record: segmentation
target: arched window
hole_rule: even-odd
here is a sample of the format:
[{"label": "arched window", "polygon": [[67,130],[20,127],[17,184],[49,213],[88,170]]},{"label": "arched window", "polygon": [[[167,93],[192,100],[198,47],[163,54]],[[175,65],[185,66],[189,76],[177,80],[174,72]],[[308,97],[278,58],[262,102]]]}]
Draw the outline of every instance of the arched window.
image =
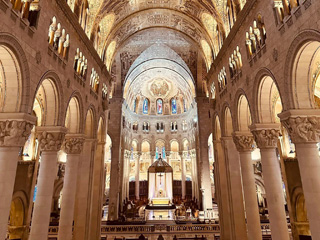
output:
[{"label": "arched window", "polygon": [[185,99],[184,98],[183,103],[184,112],[187,112],[187,107]]},{"label": "arched window", "polygon": [[157,113],[159,114],[163,114],[163,100],[162,99],[158,99],[157,102]]},{"label": "arched window", "polygon": [[172,114],[177,114],[177,102],[175,98],[174,97],[171,101],[171,104]]},{"label": "arched window", "polygon": [[144,100],[143,107],[143,114],[148,114],[149,108],[149,101],[147,98]]}]

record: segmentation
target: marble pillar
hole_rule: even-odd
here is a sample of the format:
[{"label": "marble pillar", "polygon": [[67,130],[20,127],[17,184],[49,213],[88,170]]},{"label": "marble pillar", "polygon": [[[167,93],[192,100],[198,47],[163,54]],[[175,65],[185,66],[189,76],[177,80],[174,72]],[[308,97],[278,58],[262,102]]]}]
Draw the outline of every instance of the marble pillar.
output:
[{"label": "marble pillar", "polygon": [[230,210],[229,198],[229,194],[227,180],[227,174],[226,170],[227,168],[223,149],[222,144],[220,140],[213,140],[214,149],[215,169],[215,176],[216,196],[216,200],[218,204],[219,212],[219,216],[221,231],[221,235],[223,239],[232,239],[232,228]]},{"label": "marble pillar", "polygon": [[182,151],[181,158],[181,176],[182,192],[182,199],[185,199],[186,197],[186,163],[185,161],[188,155],[188,153],[189,152],[185,151],[183,153]]},{"label": "marble pillar", "polygon": [[105,177],[104,170],[104,157],[105,141],[99,140],[97,144],[96,150],[95,152],[93,166],[92,170],[91,185],[90,202],[91,200],[90,207],[90,220],[89,235],[89,239],[96,239],[100,238],[101,234],[100,235],[101,227],[101,213],[103,204],[102,200],[104,191],[103,188],[105,180],[104,175]]},{"label": "marble pillar", "polygon": [[242,133],[236,132],[233,136],[234,141],[238,151],[239,151],[240,157],[241,168],[242,182],[244,195],[245,205],[246,218],[247,222],[247,234],[248,240],[262,240],[262,236],[260,220],[259,209],[257,199],[256,187],[252,160],[251,155],[252,149],[253,151],[254,141],[253,136],[249,133]]},{"label": "marble pillar", "polygon": [[282,180],[280,168],[280,163],[276,151],[278,139],[280,135],[279,126],[278,124],[257,124],[250,127],[253,134],[258,147],[260,148],[261,156],[261,160],[263,172],[263,177],[265,185],[268,208],[270,223],[272,239],[275,240],[289,240],[289,236],[288,227],[285,210],[285,206],[284,195],[282,185]]},{"label": "marble pillar", "polygon": [[48,238],[48,231],[50,220],[51,207],[53,195],[54,180],[56,179],[57,173],[57,158],[57,154],[60,149],[64,139],[66,128],[62,127],[37,127],[36,130],[37,135],[41,152],[41,156],[39,172],[37,184],[37,193],[33,211],[30,236],[29,239],[36,240],[43,240]]},{"label": "marble pillar", "polygon": [[123,151],[119,149],[123,149],[123,141],[121,140],[122,128],[122,96],[114,96],[110,101],[109,107],[110,111],[109,127],[108,131],[110,136],[112,136],[112,144],[111,153],[112,151],[111,160],[110,185],[109,196],[109,207],[108,220],[113,221],[118,220],[120,191],[121,185],[120,160],[123,159]]},{"label": "marble pillar", "polygon": [[83,145],[83,150],[80,156],[80,160],[78,169],[79,171],[76,189],[77,189],[76,194],[75,210],[74,219],[74,239],[81,240],[85,240],[89,239],[90,217],[90,210],[91,212],[90,205],[91,201],[90,200],[91,187],[92,169],[92,163],[94,160],[95,153],[97,146],[97,139],[85,139]]},{"label": "marble pillar", "polygon": [[319,150],[317,145],[320,141],[320,110],[308,109],[310,110],[292,110],[279,114],[282,122],[287,129],[293,143],[294,143],[300,171],[303,190],[304,193],[308,217],[312,239],[320,239],[320,207],[319,203],[320,197],[320,163]]},{"label": "marble pillar", "polygon": [[30,134],[33,126],[36,121],[36,118],[30,115],[21,113],[0,113],[0,127],[2,135],[2,138],[0,142],[0,210],[0,239],[5,239],[7,233],[8,225],[8,221],[16,174],[16,171],[19,158],[19,154],[21,149],[24,145]]},{"label": "marble pillar", "polygon": [[247,239],[247,235],[245,218],[245,214],[243,196],[243,192],[241,180],[241,175],[239,154],[237,154],[237,150],[235,145],[231,136],[227,136],[221,138],[223,144],[225,160],[227,169],[227,175],[229,194],[230,209],[232,233],[232,239],[238,240],[243,240]]},{"label": "marble pillar", "polygon": [[140,195],[139,190],[139,185],[140,177],[139,179],[140,167],[140,154],[135,153],[137,154],[134,155],[135,163],[135,196],[138,201],[140,198],[139,193]]},{"label": "marble pillar", "polygon": [[62,192],[62,196],[60,216],[59,225],[58,240],[71,240],[73,233],[73,225],[75,205],[75,201],[77,181],[79,167],[80,156],[83,146],[84,138],[77,136],[67,135],[64,144],[64,149],[67,154],[67,159]]}]

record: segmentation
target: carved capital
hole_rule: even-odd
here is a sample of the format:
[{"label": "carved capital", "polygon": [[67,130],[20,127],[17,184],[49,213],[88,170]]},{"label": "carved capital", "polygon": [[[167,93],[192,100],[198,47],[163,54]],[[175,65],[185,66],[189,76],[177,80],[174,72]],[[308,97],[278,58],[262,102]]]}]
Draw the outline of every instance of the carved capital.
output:
[{"label": "carved capital", "polygon": [[64,149],[67,154],[79,154],[81,153],[83,148],[84,138],[82,137],[70,137],[66,136],[66,138],[64,142]]},{"label": "carved capital", "polygon": [[0,121],[0,146],[8,146],[19,147],[23,147],[32,130],[33,124],[27,121],[11,120],[7,120],[3,121]]},{"label": "carved capital", "polygon": [[238,151],[241,152],[253,151],[254,145],[254,137],[250,134],[233,133],[232,137]]},{"label": "carved capital", "polygon": [[60,150],[63,143],[66,131],[66,129],[61,127],[52,128],[42,127],[38,127],[36,130],[40,148],[41,151],[58,151]]},{"label": "carved capital", "polygon": [[281,137],[280,130],[276,129],[256,129],[251,131],[254,137],[255,141],[260,149],[271,148],[276,148],[277,146],[277,142],[280,135]]},{"label": "carved capital", "polygon": [[320,141],[320,117],[316,117],[310,116],[312,117],[290,117],[285,120],[282,120],[283,125],[286,127],[291,138],[292,142],[297,143],[308,142],[312,143],[312,142],[316,143]]},{"label": "carved capital", "polygon": [[189,155],[188,151],[183,151],[182,154],[181,154],[183,159],[187,159]]},{"label": "carved capital", "polygon": [[280,114],[279,115],[282,123],[286,128],[291,138],[292,142],[297,143],[318,143],[320,140],[320,111],[313,109],[308,109],[306,110],[289,110]]}]

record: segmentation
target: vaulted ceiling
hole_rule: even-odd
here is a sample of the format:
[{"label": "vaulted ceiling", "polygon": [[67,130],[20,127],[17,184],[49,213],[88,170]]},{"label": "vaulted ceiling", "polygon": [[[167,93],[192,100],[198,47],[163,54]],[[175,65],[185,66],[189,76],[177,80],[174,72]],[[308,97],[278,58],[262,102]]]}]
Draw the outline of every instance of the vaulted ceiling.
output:
[{"label": "vaulted ceiling", "polygon": [[[236,15],[242,8],[247,0],[68,0],[68,4],[79,16],[79,20],[88,36],[93,42],[98,53],[104,61],[108,69],[110,70],[115,56],[117,52],[128,45],[132,45],[132,38],[142,37],[146,43],[139,43],[141,47],[140,53],[153,44],[156,38],[150,32],[157,35],[158,31],[153,29],[161,29],[162,37],[157,36],[156,41],[169,44],[167,37],[177,36],[180,39],[184,39],[185,44],[191,44],[193,49],[199,49],[206,61],[207,68],[209,69],[214,58],[217,54],[225,37],[227,36],[234,21],[230,19],[230,13],[235,20]],[[146,29],[148,37],[145,39]],[[182,52],[177,51],[180,56]]]}]

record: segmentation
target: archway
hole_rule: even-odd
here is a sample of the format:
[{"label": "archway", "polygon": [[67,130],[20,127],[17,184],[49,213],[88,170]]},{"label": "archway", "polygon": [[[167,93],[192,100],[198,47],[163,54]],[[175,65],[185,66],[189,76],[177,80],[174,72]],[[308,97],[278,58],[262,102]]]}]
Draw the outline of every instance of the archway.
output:
[{"label": "archway", "polygon": [[19,112],[20,110],[22,91],[22,76],[20,66],[16,57],[14,53],[6,46],[0,44],[0,104],[0,112]]},{"label": "archway", "polygon": [[23,201],[20,197],[17,197],[12,200],[11,204],[9,220],[9,239],[20,239],[23,237],[24,231],[25,225],[24,227],[25,219],[25,207]]}]

